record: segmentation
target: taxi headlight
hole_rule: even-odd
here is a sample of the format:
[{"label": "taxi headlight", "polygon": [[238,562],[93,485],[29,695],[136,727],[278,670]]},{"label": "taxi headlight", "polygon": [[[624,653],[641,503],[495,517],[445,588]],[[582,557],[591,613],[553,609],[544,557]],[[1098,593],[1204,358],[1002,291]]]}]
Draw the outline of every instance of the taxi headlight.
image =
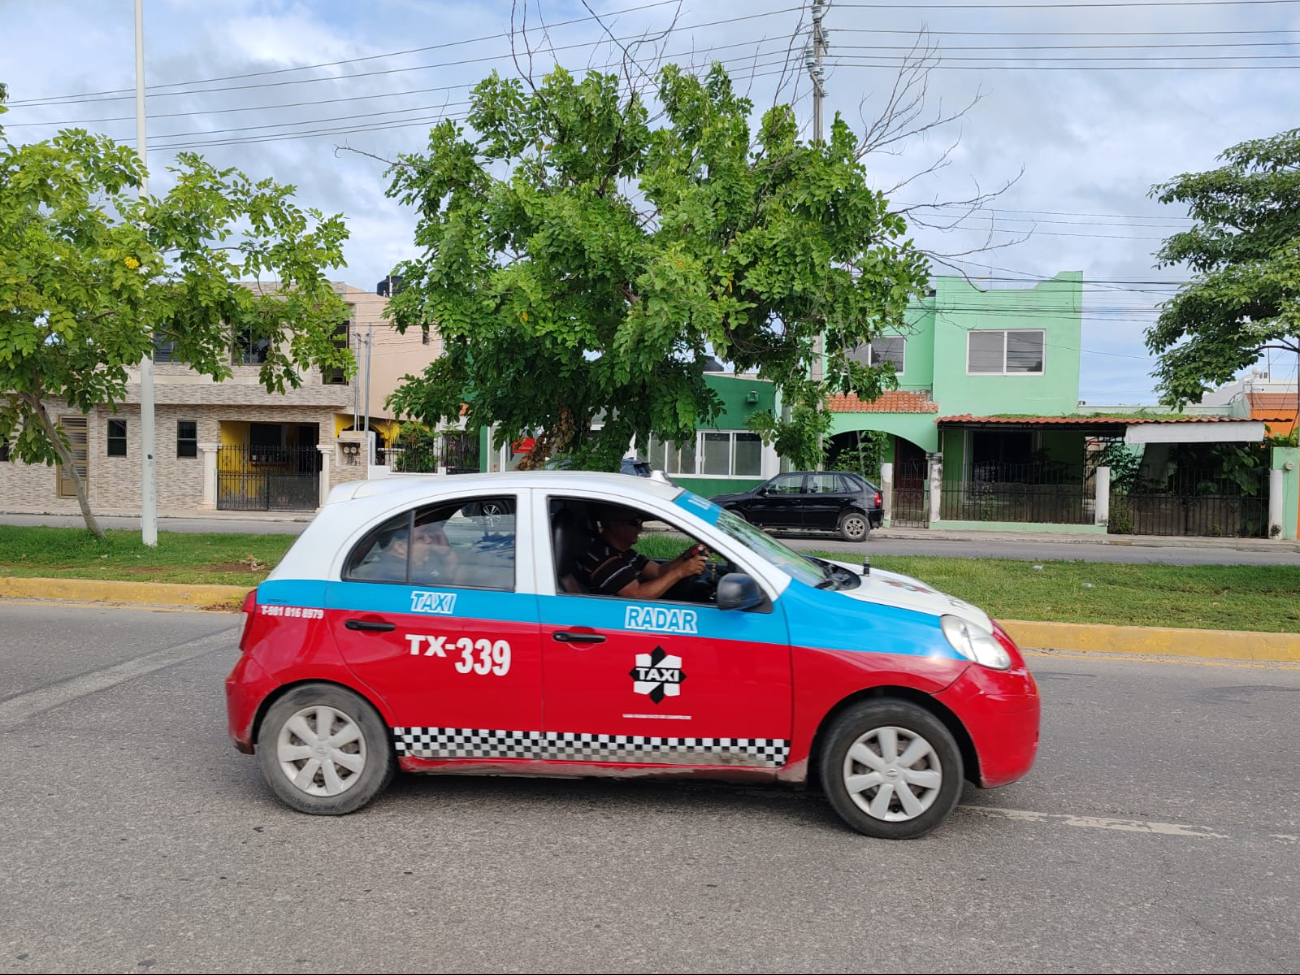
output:
[{"label": "taxi headlight", "polygon": [[945,636],[955,651],[962,656],[979,664],[993,669],[1008,670],[1012,663],[1010,655],[991,633],[959,617],[945,614],[941,619],[941,625]]}]

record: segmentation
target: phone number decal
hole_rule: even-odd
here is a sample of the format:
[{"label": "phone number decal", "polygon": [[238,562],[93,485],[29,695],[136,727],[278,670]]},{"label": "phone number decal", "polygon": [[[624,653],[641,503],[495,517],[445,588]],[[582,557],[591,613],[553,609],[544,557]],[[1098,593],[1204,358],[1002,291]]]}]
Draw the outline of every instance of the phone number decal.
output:
[{"label": "phone number decal", "polygon": [[275,605],[260,605],[260,615],[268,616],[313,619],[323,619],[325,614],[323,609],[312,607],[282,606]]}]

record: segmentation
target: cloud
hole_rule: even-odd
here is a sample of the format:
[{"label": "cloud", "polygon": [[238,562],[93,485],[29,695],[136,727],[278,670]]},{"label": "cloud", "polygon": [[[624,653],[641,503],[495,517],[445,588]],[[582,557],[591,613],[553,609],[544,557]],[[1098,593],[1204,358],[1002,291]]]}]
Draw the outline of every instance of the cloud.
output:
[{"label": "cloud", "polygon": [[[1185,216],[1148,198],[1151,185],[1210,166],[1228,145],[1292,128],[1297,97],[1300,19],[1288,6],[1228,5],[1165,9],[1133,7],[975,10],[831,5],[825,21],[830,33],[827,115],[838,111],[857,128],[882,107],[897,75],[893,65],[926,26],[940,58],[928,79],[927,106],[950,111],[984,94],[961,120],[868,159],[870,177],[881,187],[918,175],[955,142],[948,165],[914,180],[894,196],[901,204],[956,201],[1015,182],[953,230],[915,224],[916,240],[936,254],[957,255],[992,241],[1005,247],[952,258],[957,267],[997,278],[1046,278],[1062,270],[1082,270],[1088,282],[1179,281],[1185,270],[1154,270],[1153,253]],[[178,147],[194,148],[215,163],[296,184],[301,204],[346,215],[351,230],[345,279],[371,289],[396,261],[414,255],[413,214],[386,197],[385,163],[342,146],[387,159],[423,148],[430,118],[462,116],[469,87],[494,69],[514,72],[507,37],[512,3],[387,0],[365,5],[336,2],[145,0],[150,157],[158,187],[166,184],[161,172]],[[134,142],[132,7],[49,0],[6,7],[6,76],[13,108],[3,121],[10,140],[47,138],[57,125],[78,119],[123,141]],[[788,0],[748,0],[744,5],[688,1],[681,5],[677,32],[660,48],[698,65],[723,58],[760,113],[773,100],[781,56],[801,15]],[[1080,396],[1089,401],[1154,401],[1142,334],[1168,290],[1100,283],[1086,291]],[[549,2],[529,7],[536,67],[618,64],[623,54],[577,2]],[[634,0],[602,0],[611,32],[627,41],[667,26],[677,7]],[[800,41],[782,99],[794,98],[801,121],[811,116]],[[951,223],[963,211],[950,207],[930,211],[927,223]],[[1268,55],[1268,60],[1223,60],[1243,54]],[[1126,64],[1150,70],[1094,70]],[[1165,70],[1171,64],[1197,65],[1194,70]],[[51,95],[86,95],[52,103]]]}]

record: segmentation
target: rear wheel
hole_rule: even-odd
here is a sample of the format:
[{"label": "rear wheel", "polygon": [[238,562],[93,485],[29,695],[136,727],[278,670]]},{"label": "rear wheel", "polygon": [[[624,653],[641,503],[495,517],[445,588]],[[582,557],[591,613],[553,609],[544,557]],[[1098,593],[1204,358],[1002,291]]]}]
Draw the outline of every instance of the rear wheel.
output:
[{"label": "rear wheel", "polygon": [[289,691],[271,706],[258,732],[257,753],[263,774],[275,795],[288,806],[302,812],[319,815],[342,815],[360,809],[388,785],[396,768],[386,726],[371,704],[349,690],[330,684],[306,684]]},{"label": "rear wheel", "polygon": [[854,829],[869,836],[891,839],[917,838],[944,823],[960,797],[963,779],[962,756],[950,731],[935,715],[914,704],[893,698],[856,704],[837,719],[826,738],[821,757],[821,779],[828,798],[838,814]]},{"label": "rear wheel", "polygon": [[860,511],[853,510],[842,513],[838,522],[838,531],[844,540],[854,542],[860,542],[866,539],[870,531],[870,524],[867,516]]}]

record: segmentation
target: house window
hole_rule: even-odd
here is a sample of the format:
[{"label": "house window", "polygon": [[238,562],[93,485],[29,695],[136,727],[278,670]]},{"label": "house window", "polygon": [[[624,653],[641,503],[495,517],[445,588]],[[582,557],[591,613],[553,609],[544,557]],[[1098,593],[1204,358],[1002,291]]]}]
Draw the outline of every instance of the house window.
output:
[{"label": "house window", "polygon": [[903,375],[904,369],[906,339],[901,336],[882,336],[873,340],[868,347],[869,351],[869,364],[875,367],[889,362],[893,365],[897,375]]},{"label": "house window", "polygon": [[863,365],[878,366],[887,362],[893,364],[897,375],[901,375],[904,371],[906,338],[902,336],[879,336],[870,343],[853,349],[849,354],[849,358]]},{"label": "house window", "polygon": [[176,457],[181,458],[190,458],[197,457],[197,421],[177,421]]},{"label": "house window", "polygon": [[[329,385],[347,385],[347,379],[346,368],[326,369],[322,371],[322,383]],[[345,322],[335,326],[333,337],[333,341],[336,347],[343,349],[349,348],[349,324]]]},{"label": "house window", "polygon": [[181,361],[177,358],[175,351],[177,343],[173,340],[169,339],[162,333],[155,332],[153,336],[153,358],[156,363],[168,363]]},{"label": "house window", "polygon": [[671,474],[718,476],[757,477],[761,475],[762,444],[759,435],[741,431],[707,431],[698,435],[697,443],[677,445],[670,442],[661,442],[652,436],[646,459],[654,469],[661,469]]},{"label": "house window", "polygon": [[107,424],[107,456],[114,457],[125,457],[127,453],[127,434],[126,421],[119,419],[108,419]]},{"label": "house window", "polygon": [[973,330],[968,333],[967,373],[972,374],[991,374],[998,375],[1021,374],[1044,374],[1045,331],[1039,330]]},{"label": "house window", "polygon": [[241,364],[261,364],[267,361],[270,345],[269,339],[257,337],[252,325],[236,331],[234,338],[234,347],[233,354],[235,362]]}]

